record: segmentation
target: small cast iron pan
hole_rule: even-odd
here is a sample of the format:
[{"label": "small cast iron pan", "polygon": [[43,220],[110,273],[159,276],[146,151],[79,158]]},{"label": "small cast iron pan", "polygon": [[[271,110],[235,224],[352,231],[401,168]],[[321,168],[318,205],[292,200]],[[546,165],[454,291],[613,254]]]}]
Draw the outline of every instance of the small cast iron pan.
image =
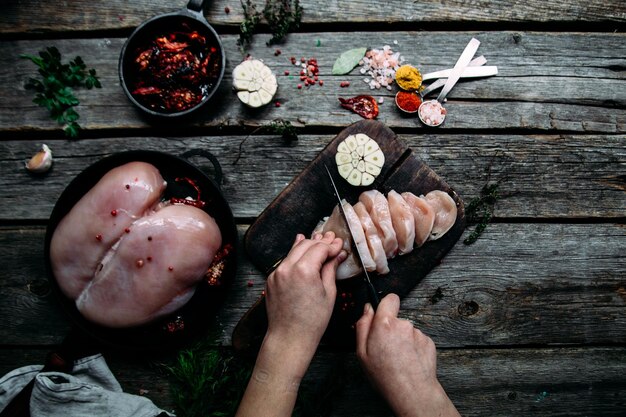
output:
[{"label": "small cast iron pan", "polygon": [[[218,161],[212,154],[201,150],[191,150],[179,157],[159,152],[142,150],[116,153],[97,162],[87,168],[72,181],[60,196],[51,214],[45,240],[45,261],[52,287],[60,300],[63,308],[77,327],[96,341],[115,348],[141,350],[161,350],[180,347],[206,332],[223,300],[236,271],[237,230],[230,208],[219,187],[222,177],[222,172]],[[187,181],[176,181],[176,178],[189,178],[199,187],[202,200],[206,202],[204,210],[216,220],[222,235],[222,248],[229,244],[230,251],[225,259],[225,267],[219,279],[219,285],[210,285],[206,279],[201,280],[193,296],[183,307],[171,314],[146,325],[128,328],[108,328],[91,322],[84,318],[76,307],[74,301],[63,295],[51,269],[50,246],[53,233],[61,220],[82,197],[99,181],[101,177],[112,169],[133,161],[140,161],[150,163],[156,167],[168,184],[163,198],[168,200],[172,197],[184,198],[188,196],[196,196],[196,191]],[[208,158],[213,165],[215,173],[213,179],[185,159],[197,155]]]},{"label": "small cast iron pan", "polygon": [[[179,11],[156,16],[142,23],[129,37],[122,48],[119,61],[119,75],[122,88],[131,102],[141,110],[154,118],[167,120],[184,116],[196,115],[200,109],[205,107],[215,93],[223,77],[226,64],[226,56],[221,40],[216,32],[204,17],[203,12],[203,7],[205,0],[190,0],[186,7]],[[131,93],[131,89],[137,76],[134,63],[138,49],[143,48],[158,37],[177,31],[190,32],[195,30],[207,39],[207,45],[217,47],[217,55],[221,57],[221,63],[219,73],[206,87],[206,91],[202,100],[194,106],[185,110],[175,112],[150,108],[139,100]]]}]

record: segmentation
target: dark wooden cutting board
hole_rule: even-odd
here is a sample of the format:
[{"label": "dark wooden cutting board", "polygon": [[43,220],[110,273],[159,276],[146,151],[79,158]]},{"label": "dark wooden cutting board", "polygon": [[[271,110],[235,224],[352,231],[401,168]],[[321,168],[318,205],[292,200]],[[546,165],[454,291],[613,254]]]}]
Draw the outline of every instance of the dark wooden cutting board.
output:
[{"label": "dark wooden cutting board", "polygon": [[[364,120],[351,125],[338,134],[319,154],[275,199],[260,215],[247,231],[244,242],[245,248],[252,262],[260,269],[267,272],[283,257],[287,254],[297,233],[309,236],[319,221],[331,213],[337,202],[324,166],[328,166],[334,178],[340,195],[352,204],[356,203],[360,194],[369,189],[377,189],[386,195],[391,189],[400,192],[409,191],[419,196],[434,190],[442,190],[449,193],[457,203],[458,211],[456,223],[441,239],[427,243],[406,255],[389,260],[390,273],[385,275],[371,274],[371,279],[381,298],[392,292],[402,297],[414,288],[432,268],[439,264],[445,255],[461,236],[465,226],[464,203],[457,193],[431,169],[414,155],[413,151],[400,141],[390,129],[378,121]],[[378,142],[385,155],[385,163],[381,173],[373,184],[367,187],[355,187],[340,178],[335,161],[335,156],[338,144],[348,136],[357,133],[364,133]],[[361,315],[364,304],[368,301],[366,288],[361,276],[337,282],[338,294],[332,318],[324,340],[330,345],[351,347],[354,343],[354,324]],[[233,344],[236,349],[244,350],[259,347],[267,325],[264,301],[260,300],[240,321],[233,334]]]}]

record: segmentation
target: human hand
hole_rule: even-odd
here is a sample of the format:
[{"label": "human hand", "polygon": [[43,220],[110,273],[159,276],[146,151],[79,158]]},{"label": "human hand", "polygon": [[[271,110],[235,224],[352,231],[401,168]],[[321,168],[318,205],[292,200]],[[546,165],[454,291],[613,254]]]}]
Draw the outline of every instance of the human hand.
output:
[{"label": "human hand", "polygon": [[386,399],[390,406],[398,416],[458,416],[456,409],[437,380],[436,371],[436,349],[431,339],[413,326],[410,322],[397,317],[400,305],[399,297],[393,293],[382,299],[376,313],[368,303],[361,319],[356,323],[357,343],[357,355],[369,379]]},{"label": "human hand", "polygon": [[291,343],[306,351],[315,351],[331,317],[336,295],[335,274],[337,265],[346,258],[346,253],[342,249],[342,240],[331,231],[323,235],[317,234],[311,239],[307,239],[302,235],[298,235],[289,253],[268,279],[266,285],[266,300],[268,319],[268,336],[276,336],[284,343],[293,347]]}]

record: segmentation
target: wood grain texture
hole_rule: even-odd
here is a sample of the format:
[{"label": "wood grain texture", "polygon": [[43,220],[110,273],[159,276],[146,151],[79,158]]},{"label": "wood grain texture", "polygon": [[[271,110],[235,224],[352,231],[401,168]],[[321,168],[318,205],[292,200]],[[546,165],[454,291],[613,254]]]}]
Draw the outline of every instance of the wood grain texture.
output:
[{"label": "wood grain texture", "polygon": [[[501,135],[463,134],[453,135],[417,132],[398,136],[415,154],[456,190],[463,199],[468,201],[479,194],[482,187],[488,182],[501,181],[500,192],[508,196],[497,203],[495,215],[500,218],[583,219],[617,219],[626,217],[626,138],[622,135]],[[0,190],[0,220],[47,220],[60,194],[75,176],[97,160],[112,153],[135,149],[156,150],[178,155],[189,149],[202,148],[214,153],[221,162],[224,173],[224,193],[236,217],[256,217],[331,140],[335,134],[322,135],[300,135],[298,140],[288,144],[278,137],[271,135],[190,137],[150,137],[110,138],[83,140],[45,140],[52,150],[55,160],[52,171],[43,176],[31,176],[23,167],[25,162],[41,145],[41,140],[0,140],[0,171],[2,179]],[[202,169],[211,173],[209,164],[200,159],[191,159]]]},{"label": "wood grain texture", "polygon": [[[430,272],[403,300],[401,315],[415,323],[441,347],[577,344],[599,344],[622,343],[626,338],[626,277],[617,271],[626,270],[626,227],[615,224],[492,224],[475,244],[467,246],[459,242],[445,257],[443,263]],[[47,292],[42,249],[37,250],[36,242],[43,242],[44,231],[43,227],[13,228],[0,228],[0,316],[4,318],[0,323],[0,340],[4,346],[27,345],[46,345],[60,342],[69,326],[54,297]],[[229,345],[234,326],[263,290],[265,276],[251,264],[244,252],[240,251],[241,255],[236,278],[218,317],[222,332],[222,344]],[[239,226],[240,236],[246,232],[246,226]],[[395,268],[393,259],[390,264],[391,275]]]},{"label": "wood grain texture", "polygon": [[[369,93],[383,101],[378,119],[390,127],[432,132],[422,126],[416,117],[407,117],[396,109],[393,103],[394,90],[370,90],[357,69],[347,76],[331,76],[330,70],[341,49],[363,46],[378,47],[398,41],[394,48],[402,52],[406,60],[426,72],[452,67],[467,42],[473,35],[483,42],[478,52],[499,68],[499,76],[459,83],[450,94],[447,105],[449,116],[440,131],[455,129],[469,132],[475,129],[619,133],[626,131],[626,96],[624,92],[626,45],[623,34],[579,33],[488,32],[363,32],[355,34],[337,33],[294,34],[278,56],[260,40],[254,43],[250,54],[265,61],[278,75],[279,88],[275,100],[281,102],[281,107],[270,106],[254,111],[245,108],[231,91],[233,67],[243,58],[236,45],[236,35],[223,35],[228,60],[225,77],[214,100],[192,125],[206,128],[207,134],[214,134],[219,127],[259,126],[277,118],[288,120],[298,126],[342,128],[361,119],[358,115],[341,108],[337,98]],[[88,66],[96,68],[102,79],[103,89],[78,90],[80,123],[86,129],[136,129],[150,127],[175,129],[172,124],[156,125],[142,117],[123,93],[118,76],[118,58],[125,38],[42,41],[0,41],[0,96],[5,98],[0,105],[0,132],[47,132],[63,135],[45,111],[32,103],[33,94],[22,87],[27,79],[37,75],[33,63],[19,58],[19,54],[35,54],[46,46],[56,45],[65,57],[82,56]],[[288,61],[291,55],[317,58],[325,85],[297,90],[299,68]],[[352,84],[347,88],[339,88],[340,83],[347,80]],[[322,46],[315,46],[319,38]]]},{"label": "wood grain texture", "polygon": [[[498,23],[533,23],[576,22],[580,25],[586,23],[607,23],[607,31],[612,31],[626,20],[626,8],[620,0],[605,1],[599,0],[562,2],[557,0],[542,1],[534,0],[523,2],[508,0],[489,1],[483,0],[469,2],[460,0],[444,0],[440,2],[392,0],[385,3],[384,7],[374,6],[367,0],[340,1],[334,0],[317,1],[300,0],[304,9],[303,20],[304,29],[309,24],[326,24],[336,21],[337,16],[341,16],[343,22],[354,24],[374,24],[389,25],[395,23],[429,24],[440,23],[442,27],[451,22]],[[61,8],[55,2],[30,0],[4,0],[0,6],[0,33],[25,33],[59,31],[80,31],[122,29],[129,30],[137,26],[143,21],[155,15],[179,10],[187,4],[186,0],[139,0],[131,2],[116,0],[105,2],[88,2],[84,0],[69,0]],[[243,11],[238,1],[221,0],[206,2],[205,16],[211,24],[229,26],[231,30],[236,30],[243,19]],[[256,1],[257,6],[262,7],[263,2]],[[225,13],[225,7],[229,7],[229,13]]]},{"label": "wood grain texture", "polygon": [[[563,348],[481,349],[440,349],[438,353],[438,378],[463,416],[535,416],[540,415],[569,416],[622,416],[626,392],[626,349],[605,347],[567,347]],[[330,409],[329,417],[373,416],[392,415],[383,399],[373,389],[362,374],[354,354],[321,351],[317,353],[301,385],[300,394],[318,398],[322,389],[333,390],[330,401],[311,405],[314,410]],[[146,396],[162,409],[173,410],[169,381],[162,365],[172,364],[171,354],[158,357],[140,357],[106,352],[105,359],[126,393]],[[30,348],[26,349],[0,349],[0,376],[20,366],[41,363],[47,351]]]}]

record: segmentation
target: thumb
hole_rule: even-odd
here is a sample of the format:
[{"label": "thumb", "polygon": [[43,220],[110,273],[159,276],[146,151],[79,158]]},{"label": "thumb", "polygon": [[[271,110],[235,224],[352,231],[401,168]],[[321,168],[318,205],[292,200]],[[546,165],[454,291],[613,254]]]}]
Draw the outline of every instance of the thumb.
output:
[{"label": "thumb", "polygon": [[331,288],[336,288],[335,284],[336,272],[338,265],[342,262],[347,258],[347,254],[343,249],[338,255],[325,262],[322,268],[321,272],[321,276],[322,282],[324,286],[327,290]]},{"label": "thumb", "polygon": [[363,314],[356,324],[356,351],[359,358],[365,358],[367,354],[367,342],[374,317],[374,311],[371,305],[368,302],[365,306]]}]

